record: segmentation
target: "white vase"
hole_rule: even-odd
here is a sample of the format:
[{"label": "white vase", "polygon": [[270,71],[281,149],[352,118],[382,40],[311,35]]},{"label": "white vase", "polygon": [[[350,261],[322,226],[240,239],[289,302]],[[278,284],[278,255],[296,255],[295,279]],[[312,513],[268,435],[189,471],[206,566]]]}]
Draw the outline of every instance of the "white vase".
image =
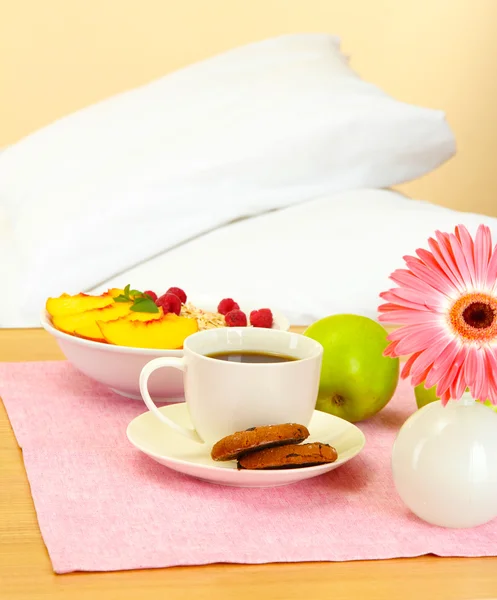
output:
[{"label": "white vase", "polygon": [[466,528],[483,524],[497,516],[497,413],[491,408],[475,401],[466,393],[459,402],[450,401],[444,408],[439,401],[428,404],[409,417],[399,431],[392,450],[392,468],[394,481],[398,494],[411,511],[426,522],[443,527]]}]

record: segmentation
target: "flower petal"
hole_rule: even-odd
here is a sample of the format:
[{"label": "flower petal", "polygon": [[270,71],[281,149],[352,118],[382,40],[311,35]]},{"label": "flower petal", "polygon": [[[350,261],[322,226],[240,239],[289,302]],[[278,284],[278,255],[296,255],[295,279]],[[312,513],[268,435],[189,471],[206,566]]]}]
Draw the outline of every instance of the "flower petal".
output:
[{"label": "flower petal", "polygon": [[488,369],[487,373],[488,381],[488,390],[487,399],[491,401],[492,404],[497,404],[497,358],[494,352],[494,348],[485,347]]},{"label": "flower petal", "polygon": [[424,293],[427,292],[431,293],[435,292],[444,296],[447,296],[432,286],[426,281],[418,277],[410,271],[406,269],[399,269],[390,274],[390,279],[399,285],[410,289],[417,290]]},{"label": "flower petal", "polygon": [[493,405],[497,405],[497,381],[495,377],[493,375],[491,386],[489,386],[488,399]]},{"label": "flower petal", "polygon": [[426,379],[427,374],[431,367],[429,367],[424,371],[420,371],[415,375],[412,376],[411,382],[412,386],[416,387],[417,386],[424,382]]},{"label": "flower petal", "polygon": [[426,307],[431,308],[430,304],[434,307],[441,307],[446,305],[449,299],[446,295],[434,290],[428,289],[422,292],[403,287],[405,288],[395,288],[390,291],[395,297],[403,301],[407,301],[426,309]]},{"label": "flower petal", "polygon": [[[441,293],[451,297],[455,294],[460,294],[460,291],[444,273],[439,269],[435,271],[431,269],[421,260],[415,257],[405,256],[404,259],[410,270],[419,278],[426,281]],[[419,252],[424,253],[420,249]]]},{"label": "flower petal", "polygon": [[488,396],[487,400],[488,399],[494,406],[497,405],[497,385],[494,383],[489,389]]},{"label": "flower petal", "polygon": [[420,323],[433,323],[440,322],[440,315],[438,314],[426,311],[421,311],[405,308],[407,309],[388,309],[384,314],[380,314],[378,318],[379,322],[387,322],[393,324],[397,324],[406,325]]},{"label": "flower petal", "polygon": [[453,364],[456,364],[459,368],[464,362],[464,357],[461,357],[460,351],[455,340],[452,340],[441,350],[433,362],[431,371],[427,374],[426,384],[428,388],[438,384],[443,377],[450,369]]},{"label": "flower petal", "polygon": [[421,333],[425,332],[427,334],[434,335],[442,329],[439,323],[429,323],[425,323],[409,325],[404,326],[394,330],[388,334],[387,339],[389,341],[398,341],[414,333]]},{"label": "flower petal", "polygon": [[487,387],[485,373],[485,354],[480,350],[482,349],[477,348],[474,353],[476,357],[476,375],[474,384],[471,387],[471,391],[474,399],[483,400],[483,402],[486,398],[486,389]]},{"label": "flower petal", "polygon": [[409,353],[425,350],[437,343],[437,341],[443,338],[447,339],[447,343],[450,339],[445,331],[439,327],[431,325],[431,327],[414,326],[412,331],[406,333],[402,339],[398,340],[397,350],[400,355],[411,354]]},{"label": "flower petal", "polygon": [[495,353],[495,348],[489,347],[488,346],[483,348],[483,351],[485,355],[485,375],[487,382],[487,400],[488,398],[493,404],[495,399],[497,404],[497,357]]},{"label": "flower petal", "polygon": [[435,233],[438,243],[438,247],[442,256],[451,272],[457,280],[462,288],[466,288],[468,285],[461,273],[458,264],[451,247],[449,234],[438,231]]},{"label": "flower petal", "polygon": [[461,343],[456,337],[451,339],[449,337],[449,342],[443,350],[435,360],[433,368],[435,372],[439,373],[447,371],[452,363],[457,361],[459,366],[464,360],[465,356],[458,357],[462,349]]},{"label": "flower petal", "polygon": [[444,301],[447,298],[438,293],[437,296],[422,293],[404,288],[395,288],[379,294],[381,298],[389,302],[397,304],[399,307],[410,308],[415,310],[430,311],[445,312]]},{"label": "flower petal", "polygon": [[452,341],[444,333],[437,338],[433,340],[431,345],[426,350],[422,351],[412,367],[411,371],[414,375],[425,370],[433,365],[434,361],[442,354],[447,346]]},{"label": "flower petal", "polygon": [[416,253],[426,265],[426,266],[434,271],[439,273],[449,280],[456,289],[459,289],[460,285],[457,279],[453,274],[449,266],[446,262],[440,249],[438,241],[430,237],[428,240],[428,245],[431,250],[421,249]]},{"label": "flower petal", "polygon": [[450,394],[450,390],[448,390],[442,394],[441,398],[440,398],[442,406],[446,406],[449,400],[451,399]]},{"label": "flower petal", "polygon": [[497,292],[497,244],[493,250],[488,266],[485,284],[486,289],[490,289]]},{"label": "flower petal", "polygon": [[401,379],[406,379],[409,377],[411,370],[412,365],[421,353],[422,352],[417,352],[408,358],[408,359],[405,363],[401,372]]},{"label": "flower petal", "polygon": [[464,225],[458,225],[455,229],[455,237],[459,240],[466,263],[471,276],[471,280],[474,286],[476,286],[476,271],[474,259],[474,243],[472,238],[467,229]]},{"label": "flower petal", "polygon": [[[428,242],[432,255],[431,262],[427,264],[433,268],[437,266],[451,282],[456,289],[460,292],[462,291],[464,286],[459,278],[458,273],[454,273],[450,264],[448,264],[444,257],[444,251],[440,246],[439,242],[429,237]],[[429,258],[430,253],[425,251],[421,257],[424,262]]]},{"label": "flower petal", "polygon": [[493,347],[487,347],[485,348],[485,352],[490,372],[497,379],[497,348]]},{"label": "flower petal", "polygon": [[473,387],[477,377],[477,363],[478,361],[477,356],[477,352],[475,347],[470,347],[466,358],[464,370],[464,377],[466,381],[468,387],[472,388]]},{"label": "flower petal", "polygon": [[449,241],[452,253],[458,269],[464,282],[467,287],[474,287],[474,281],[471,274],[460,242],[458,238],[453,234],[449,234]]},{"label": "flower petal", "polygon": [[431,388],[432,387],[438,383],[442,376],[442,372],[435,370],[432,365],[432,367],[427,376],[425,384],[427,388]]},{"label": "flower petal", "polygon": [[399,310],[399,309],[398,305],[391,303],[386,303],[379,306],[378,309],[381,312],[386,312],[394,310]]},{"label": "flower petal", "polygon": [[466,383],[464,379],[464,364],[461,364],[450,389],[450,394],[452,399],[456,400],[460,400],[466,389]]},{"label": "flower petal", "polygon": [[481,287],[485,285],[486,281],[488,265],[491,255],[492,245],[492,241],[490,229],[485,225],[480,225],[477,231],[475,241],[475,250],[474,250],[477,281],[477,286]]},{"label": "flower petal", "polygon": [[396,350],[397,347],[399,343],[398,341],[394,341],[389,344],[385,349],[383,353],[383,356],[394,357],[398,357],[399,355]]},{"label": "flower petal", "polygon": [[449,400],[450,398],[450,389],[455,381],[459,371],[459,366],[454,363],[450,367],[443,375],[439,382],[438,382],[436,390],[437,396],[442,397],[442,396],[447,397],[445,393],[449,392]]}]

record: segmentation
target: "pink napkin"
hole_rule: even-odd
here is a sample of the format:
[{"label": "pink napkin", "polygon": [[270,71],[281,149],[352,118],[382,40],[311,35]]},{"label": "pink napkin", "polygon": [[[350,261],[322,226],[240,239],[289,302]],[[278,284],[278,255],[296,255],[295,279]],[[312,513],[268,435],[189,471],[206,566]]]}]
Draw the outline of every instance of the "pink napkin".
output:
[{"label": "pink napkin", "polygon": [[368,439],[364,451],[351,462],[323,476],[288,486],[269,489],[243,489],[211,485],[174,472],[144,456],[129,443],[124,432],[129,421],[146,410],[144,404],[119,397],[73,369],[67,362],[0,363],[0,391],[23,454],[42,535],[56,573],[117,570],[226,562],[251,563],[311,561],[337,561],[415,556],[430,553],[442,556],[485,556],[497,554],[497,521],[470,530],[448,530],[431,526],[412,516],[396,495],[390,472],[390,451],[396,432],[415,406],[412,388],[402,382],[388,407],[373,419],[360,425]]}]

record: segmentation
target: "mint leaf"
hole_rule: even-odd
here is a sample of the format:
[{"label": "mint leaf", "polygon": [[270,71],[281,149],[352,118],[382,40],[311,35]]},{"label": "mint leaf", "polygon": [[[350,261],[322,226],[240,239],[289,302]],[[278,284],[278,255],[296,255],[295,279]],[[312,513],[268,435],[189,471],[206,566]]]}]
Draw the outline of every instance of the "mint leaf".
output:
[{"label": "mint leaf", "polygon": [[134,304],[131,306],[130,310],[137,312],[154,313],[158,313],[159,309],[153,300],[145,297],[135,300]]},{"label": "mint leaf", "polygon": [[130,283],[124,287],[123,293],[113,299],[116,302],[134,302],[129,309],[135,312],[158,313],[159,309],[151,297],[138,290],[130,290]]}]

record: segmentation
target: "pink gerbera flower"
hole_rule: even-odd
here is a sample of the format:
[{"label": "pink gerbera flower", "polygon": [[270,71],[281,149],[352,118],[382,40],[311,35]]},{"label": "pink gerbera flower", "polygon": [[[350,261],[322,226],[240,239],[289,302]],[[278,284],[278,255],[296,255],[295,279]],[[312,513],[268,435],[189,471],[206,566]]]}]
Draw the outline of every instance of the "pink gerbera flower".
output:
[{"label": "pink gerbera flower", "polygon": [[394,357],[411,354],[400,375],[404,379],[410,376],[414,386],[424,382],[426,389],[436,385],[436,391],[444,406],[450,399],[459,400],[468,387],[474,399],[497,403],[497,245],[492,249],[492,237],[488,227],[480,225],[474,240],[464,226],[458,225],[454,234],[436,232],[435,237],[428,240],[430,250],[416,249],[417,257],[405,256],[404,260],[408,268],[397,270],[389,277],[399,286],[379,295],[387,302],[379,307],[379,321],[405,325],[387,336],[390,343],[383,354]]}]

